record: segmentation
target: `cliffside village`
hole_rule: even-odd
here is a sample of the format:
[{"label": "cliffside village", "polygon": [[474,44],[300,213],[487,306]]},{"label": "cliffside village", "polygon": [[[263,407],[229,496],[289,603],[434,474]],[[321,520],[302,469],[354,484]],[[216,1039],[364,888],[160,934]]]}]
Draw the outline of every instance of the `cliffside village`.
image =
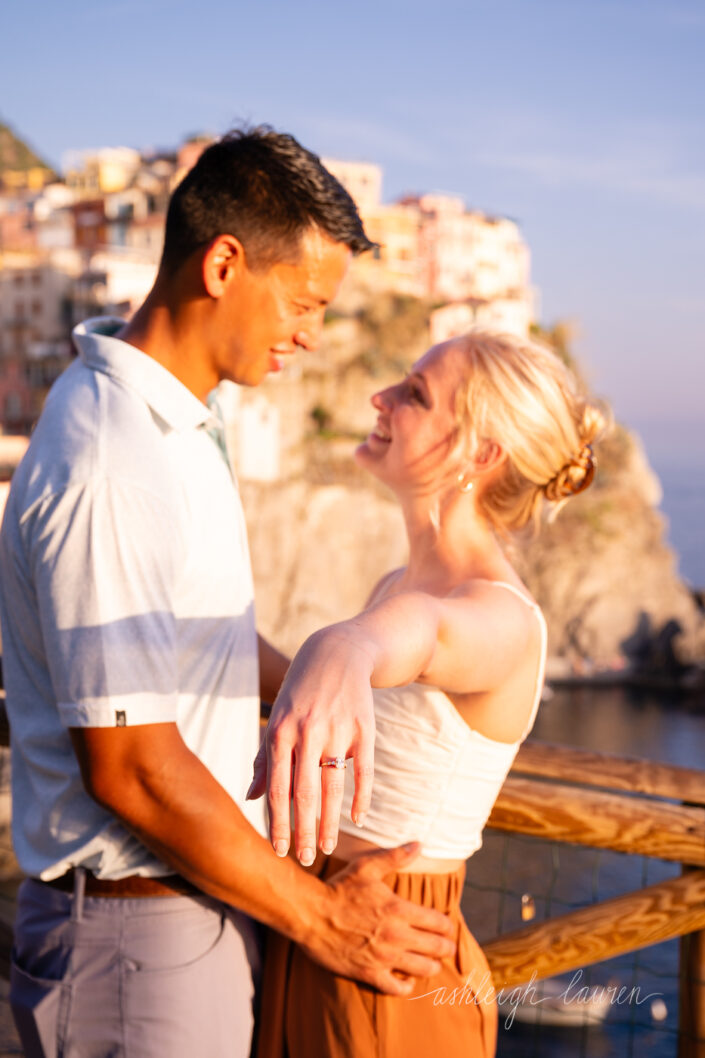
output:
[{"label": "cliffside village", "polygon": [[[70,334],[73,325],[86,317],[107,314],[129,317],[150,289],[159,259],[166,208],[170,192],[210,141],[204,136],[190,138],[173,151],[141,151],[121,146],[65,153],[60,177],[6,126],[0,126],[0,434],[27,436],[39,413],[48,388],[72,358]],[[461,197],[444,194],[407,195],[390,204],[382,201],[382,169],[374,164],[325,158],[325,162],[356,200],[368,232],[380,248],[355,261],[348,281],[373,297],[384,292],[426,300],[430,306],[429,329],[431,341],[439,341],[478,323],[525,335],[536,314],[536,292],[530,284],[530,253],[515,221],[467,208]],[[233,448],[254,453],[257,457],[239,461],[240,476],[272,481],[281,473],[279,410],[260,395],[239,409],[238,441]],[[8,477],[19,444],[0,444],[0,479]],[[226,414],[234,415],[238,396],[231,393]],[[242,445],[246,432],[251,444]]]},{"label": "cliffside village", "polygon": [[[301,469],[316,470],[318,441],[303,450],[317,419],[334,419],[323,446],[336,472],[319,480],[339,483],[357,433],[365,434],[370,418],[368,394],[387,382],[381,371],[398,370],[391,361],[381,366],[358,319],[361,309],[385,302],[395,311],[417,305],[403,334],[409,360],[431,343],[465,331],[473,322],[524,335],[538,315],[537,292],[530,284],[530,255],[516,222],[468,208],[460,197],[442,194],[407,195],[391,204],[382,200],[382,169],[378,165],[327,158],[326,163],[350,191],[379,250],[356,260],[330,315],[319,353],[309,354],[253,393],[231,385],[219,397],[229,428],[228,445],[258,521],[253,561],[265,602],[260,612],[283,643],[287,627],[302,635],[337,615],[320,612],[307,584],[349,581],[351,598],[333,600],[341,612],[349,612],[361,583],[372,583],[376,571],[351,567],[343,579],[337,553],[329,576],[311,570],[296,530],[296,512],[305,510],[311,539],[329,538],[333,508],[340,507],[338,537],[361,516],[358,494],[342,488],[317,491],[315,473],[304,480]],[[174,151],[138,151],[123,147],[67,153],[60,178],[6,127],[0,124],[0,514],[12,471],[21,458],[49,386],[71,360],[70,328],[84,317],[102,314],[130,316],[149,290],[158,264],[168,195],[210,140],[191,137]],[[565,556],[561,563],[543,561],[540,548],[525,576],[542,602],[552,630],[551,654],[609,671],[646,613],[657,631],[676,618],[686,637],[686,660],[703,657],[703,617],[677,576],[658,510],[658,489],[636,441],[616,435],[617,455],[603,451],[601,485],[583,507],[545,534],[545,548]],[[381,531],[390,516],[382,497],[367,497],[364,509],[378,541],[358,561],[394,565],[400,535],[396,523]],[[281,504],[292,512],[292,531],[285,534],[291,554],[280,583],[272,583],[272,540],[281,556]],[[624,578],[628,560],[635,575]],[[316,510],[324,521],[316,530]]]}]

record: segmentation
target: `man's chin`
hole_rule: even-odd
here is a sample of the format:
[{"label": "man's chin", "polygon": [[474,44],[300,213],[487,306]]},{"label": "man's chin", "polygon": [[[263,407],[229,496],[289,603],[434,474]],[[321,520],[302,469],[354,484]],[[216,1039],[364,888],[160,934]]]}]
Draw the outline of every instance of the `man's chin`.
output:
[{"label": "man's chin", "polygon": [[251,388],[259,386],[268,376],[270,372],[267,366],[257,366],[251,365],[247,368],[233,370],[223,375],[222,380],[234,383],[238,385]]}]

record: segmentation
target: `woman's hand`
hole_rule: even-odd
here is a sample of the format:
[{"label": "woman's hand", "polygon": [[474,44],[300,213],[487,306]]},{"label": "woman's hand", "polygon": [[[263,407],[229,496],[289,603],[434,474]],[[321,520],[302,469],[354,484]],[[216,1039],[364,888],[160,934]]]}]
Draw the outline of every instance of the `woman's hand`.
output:
[{"label": "woman's hand", "polygon": [[277,855],[286,856],[290,843],[290,801],[293,793],[296,856],[304,866],[313,863],[316,847],[316,820],[319,813],[319,788],[321,797],[318,845],[327,855],[336,847],[344,784],[344,768],[321,767],[321,762],[331,758],[353,759],[355,791],[352,809],[353,821],[360,823],[369,807],[373,776],[373,755],[375,726],[371,684],[374,660],[363,642],[343,624],[315,633],[303,646],[291,664],[273,708],[263,743],[255,762],[255,775],[247,798],[260,797],[267,789],[271,840]]},{"label": "woman's hand", "polygon": [[319,848],[329,854],[336,845],[343,790],[343,769],[320,766],[327,759],[352,757],[356,784],[351,819],[360,825],[370,805],[374,763],[373,754],[375,722],[371,687],[396,687],[417,680],[460,694],[497,688],[524,657],[532,636],[539,633],[531,610],[507,591],[499,591],[489,582],[475,582],[440,598],[421,591],[400,592],[379,601],[352,619],[322,629],[307,640],[292,662],[274,705],[264,741],[255,762],[255,776],[247,797],[260,797],[267,789],[271,840],[278,855],[286,856],[290,842],[290,801],[293,791],[296,857],[306,866],[314,861],[319,787],[321,792]]}]

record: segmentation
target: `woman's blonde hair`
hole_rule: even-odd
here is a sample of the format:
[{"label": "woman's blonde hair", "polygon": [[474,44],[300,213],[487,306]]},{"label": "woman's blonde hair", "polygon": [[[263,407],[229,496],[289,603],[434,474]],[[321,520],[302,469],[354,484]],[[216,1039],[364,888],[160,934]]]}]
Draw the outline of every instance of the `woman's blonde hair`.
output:
[{"label": "woman's blonde hair", "polygon": [[463,344],[468,360],[467,385],[457,395],[459,438],[465,458],[477,457],[489,440],[497,443],[507,455],[506,462],[478,497],[479,507],[494,527],[503,532],[519,531],[532,521],[537,526],[547,506],[553,516],[567,500],[590,484],[596,467],[592,444],[602,435],[608,424],[608,412],[586,397],[571,369],[554,353],[538,342],[474,330],[458,340]]}]

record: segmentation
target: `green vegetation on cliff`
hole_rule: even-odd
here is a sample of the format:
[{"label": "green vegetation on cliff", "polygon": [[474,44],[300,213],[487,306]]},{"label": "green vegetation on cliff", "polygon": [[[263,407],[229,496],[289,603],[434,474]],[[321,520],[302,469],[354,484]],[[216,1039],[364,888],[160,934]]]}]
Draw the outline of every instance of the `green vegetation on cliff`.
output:
[{"label": "green vegetation on cliff", "polygon": [[[320,351],[306,357],[300,377],[275,388],[282,409],[304,408],[298,470],[283,482],[245,488],[246,507],[258,526],[252,536],[256,581],[263,589],[259,612],[275,639],[290,649],[314,628],[356,611],[379,574],[405,561],[405,537],[397,509],[384,488],[353,464],[354,439],[365,436],[375,419],[368,397],[398,379],[428,345],[428,303],[384,295],[368,298],[351,313],[338,313],[326,328]],[[570,501],[536,538],[517,542],[515,557],[521,574],[546,613],[553,674],[641,668],[653,644],[662,642],[667,630],[670,655],[685,664],[705,660],[705,622],[689,589],[681,582],[667,538],[667,524],[659,509],[661,489],[636,435],[618,424],[597,447],[598,470],[592,487]],[[535,330],[535,336],[549,344],[581,374],[570,349],[570,327],[561,324]]]},{"label": "green vegetation on cliff", "polygon": [[26,172],[32,169],[42,169],[48,174],[53,175],[53,170],[39,155],[6,124],[0,122],[0,184],[2,183],[6,172]]}]

